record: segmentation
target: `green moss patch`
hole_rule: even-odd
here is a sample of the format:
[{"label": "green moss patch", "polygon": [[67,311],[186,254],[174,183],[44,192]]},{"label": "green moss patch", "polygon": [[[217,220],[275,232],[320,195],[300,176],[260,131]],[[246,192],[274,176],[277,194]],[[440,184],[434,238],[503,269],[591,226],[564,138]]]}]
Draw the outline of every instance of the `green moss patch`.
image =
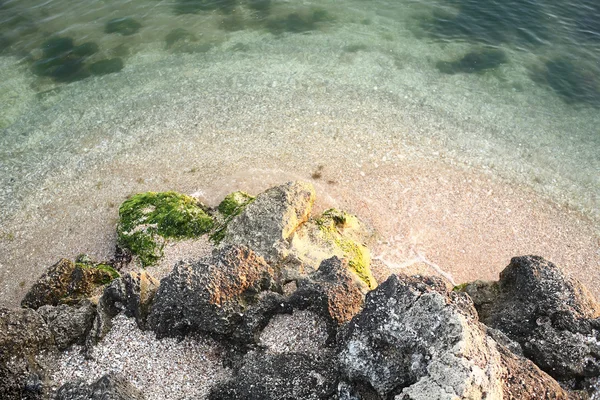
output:
[{"label": "green moss patch", "polygon": [[241,213],[246,206],[256,199],[247,193],[239,191],[228,194],[219,205],[217,209],[220,214],[221,220],[210,237],[215,243],[220,243],[223,239],[225,235],[226,227],[233,218]]},{"label": "green moss patch", "polygon": [[118,241],[120,246],[128,249],[138,256],[144,266],[153,265],[162,255],[166,239],[182,239],[198,237],[210,231],[214,226],[213,220],[205,211],[205,207],[195,198],[175,192],[147,192],[134,195],[120,206],[119,210]]}]

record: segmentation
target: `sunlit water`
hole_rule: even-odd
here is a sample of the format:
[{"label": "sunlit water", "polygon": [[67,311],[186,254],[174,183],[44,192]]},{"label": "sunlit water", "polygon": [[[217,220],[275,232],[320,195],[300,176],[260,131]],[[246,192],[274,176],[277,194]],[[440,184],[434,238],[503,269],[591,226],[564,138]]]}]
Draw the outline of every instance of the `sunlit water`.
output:
[{"label": "sunlit water", "polygon": [[[115,219],[115,205],[134,191],[174,189],[199,194],[213,201],[227,189],[258,189],[284,178],[312,179],[340,197],[336,201],[352,206],[352,195],[344,195],[341,186],[363,187],[357,198],[380,186],[391,189],[404,173],[438,163],[503,180],[595,222],[600,215],[600,5],[592,0],[534,2],[525,0],[355,1],[199,0],[70,1],[10,0],[0,2],[0,203],[1,243],[6,249],[0,263],[6,288],[16,260],[33,263],[50,258],[31,246],[34,238],[64,236],[66,243],[77,243],[77,227],[61,225],[70,219],[85,225],[85,210],[97,210],[96,219]],[[24,265],[20,276],[32,279],[42,267]],[[373,214],[384,209],[390,197],[361,211]],[[396,188],[408,197],[408,185]],[[40,225],[38,234],[24,232]]]}]

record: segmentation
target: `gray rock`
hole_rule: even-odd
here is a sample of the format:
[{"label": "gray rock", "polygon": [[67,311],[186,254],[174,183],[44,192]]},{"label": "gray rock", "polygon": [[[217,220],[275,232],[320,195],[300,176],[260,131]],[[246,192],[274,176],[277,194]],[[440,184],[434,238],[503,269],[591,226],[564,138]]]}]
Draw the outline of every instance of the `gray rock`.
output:
[{"label": "gray rock", "polygon": [[[497,399],[508,398],[531,399],[538,398],[567,399],[569,395],[551,378],[526,359],[518,358],[486,334],[485,329],[477,320],[477,314],[469,298],[462,293],[448,292],[443,282],[436,278],[400,277],[393,275],[375,290],[367,295],[364,310],[352,319],[347,329],[340,337],[340,349],[338,357],[345,384],[340,385],[340,398],[362,398],[353,392],[357,386],[367,391],[369,396],[377,395],[383,399],[393,398],[401,400],[455,399]],[[509,382],[517,382],[525,387],[520,391],[509,386]],[[522,397],[510,397],[514,393],[521,393]],[[545,395],[536,398],[535,393]]]},{"label": "gray rock", "polygon": [[281,295],[267,291],[277,287],[273,269],[264,260],[249,249],[231,246],[221,249],[210,262],[187,263],[181,261],[167,277],[162,280],[153,302],[147,324],[159,337],[170,336],[181,336],[193,332],[202,332],[227,340],[236,339],[243,342],[254,341],[254,337],[268,322],[268,313],[272,314],[282,299]]},{"label": "gray rock", "polygon": [[246,246],[269,262],[276,262],[284,258],[289,245],[288,240],[294,231],[304,222],[308,220],[315,198],[315,190],[311,184],[303,182],[289,182],[283,185],[272,188],[258,195],[255,200],[246,206],[242,212],[231,220],[226,229],[222,245],[239,245]]},{"label": "gray rock", "polygon": [[83,344],[88,333],[91,328],[94,317],[97,308],[88,300],[84,300],[79,304],[74,306],[62,305],[54,306],[46,305],[39,308],[38,312],[44,319],[48,325],[50,330],[54,337],[56,345],[59,350],[64,350],[74,344]]},{"label": "gray rock", "polygon": [[464,290],[472,297],[482,322],[505,333],[508,337],[521,345],[524,355],[549,374],[560,380],[579,379],[600,375],[600,318],[600,307],[591,294],[577,281],[564,275],[558,267],[540,257],[534,256],[514,257],[501,274],[499,282],[475,282],[466,286]]},{"label": "gray rock", "polygon": [[48,376],[47,372],[52,364],[53,357],[56,352],[53,336],[44,320],[36,311],[29,309],[14,309],[0,308],[0,399],[32,399],[41,398]]},{"label": "gray rock", "polygon": [[208,398],[212,400],[272,400],[295,399],[312,400],[329,399],[334,395],[337,385],[337,372],[334,364],[329,360],[303,354],[292,353],[282,354],[268,354],[253,351],[246,354],[241,367],[230,380],[213,388]]},{"label": "gray rock", "polygon": [[115,373],[111,373],[102,377],[95,382],[89,385],[82,381],[71,382],[63,385],[57,392],[55,400],[144,400],[145,398],[141,391],[134,387],[124,376]]},{"label": "gray rock", "polygon": [[96,316],[93,321],[93,325],[89,335],[87,344],[88,348],[103,338],[109,331],[112,325],[110,320],[122,311],[126,316],[135,318],[137,324],[140,329],[145,329],[146,321],[149,311],[150,306],[159,286],[159,282],[146,271],[140,272],[131,272],[124,275],[120,278],[113,280],[109,286],[105,289],[98,303]]}]

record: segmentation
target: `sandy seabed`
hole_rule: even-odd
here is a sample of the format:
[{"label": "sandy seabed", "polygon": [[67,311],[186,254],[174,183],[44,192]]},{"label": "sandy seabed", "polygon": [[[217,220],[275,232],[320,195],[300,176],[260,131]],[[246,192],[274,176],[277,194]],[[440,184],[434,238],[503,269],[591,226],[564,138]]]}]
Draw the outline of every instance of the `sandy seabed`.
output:
[{"label": "sandy seabed", "polygon": [[[561,266],[600,296],[600,245],[598,197],[600,193],[600,138],[594,133],[600,118],[594,110],[570,107],[531,82],[517,64],[505,67],[501,76],[440,75],[433,66],[436,61],[464,51],[464,46],[430,44],[400,35],[392,40],[372,26],[349,25],[307,35],[285,35],[279,38],[256,32],[227,33],[223,41],[205,54],[170,54],[160,45],[150,46],[126,59],[126,68],[118,74],[88,79],[36,94],[26,67],[10,70],[12,91],[19,94],[0,142],[0,305],[14,306],[44,269],[61,258],[86,253],[98,259],[110,258],[114,249],[118,206],[130,194],[143,191],[174,190],[195,195],[213,207],[231,190],[244,190],[253,194],[288,180],[310,180],[317,188],[317,211],[336,206],[361,216],[378,233],[371,255],[401,272],[435,272],[427,264],[436,264],[458,283],[475,279],[495,279],[513,255],[538,254]],[[354,43],[364,44],[364,50],[352,53],[343,49]]]}]

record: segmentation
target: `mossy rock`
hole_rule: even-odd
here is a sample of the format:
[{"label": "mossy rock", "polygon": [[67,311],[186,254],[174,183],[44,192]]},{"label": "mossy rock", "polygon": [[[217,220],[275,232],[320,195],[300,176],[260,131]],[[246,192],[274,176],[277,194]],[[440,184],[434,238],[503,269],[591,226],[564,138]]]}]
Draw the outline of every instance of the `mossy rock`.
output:
[{"label": "mossy rock", "polygon": [[94,42],[86,42],[73,48],[72,51],[75,55],[83,57],[87,56],[91,56],[99,51],[99,45]]},{"label": "mossy rock", "polygon": [[333,21],[335,19],[326,10],[318,8],[307,12],[296,12],[288,14],[286,17],[269,19],[266,23],[267,30],[273,34],[281,34],[285,32],[296,33],[304,33],[318,29],[320,23]]},{"label": "mossy rock", "polygon": [[254,201],[255,197],[241,191],[237,191],[227,195],[222,201],[217,208],[221,220],[220,222],[211,235],[211,239],[218,244],[224,237],[227,225],[236,216],[240,214],[247,205]]},{"label": "mossy rock", "polygon": [[347,259],[350,270],[370,289],[375,289],[377,283],[370,269],[370,253],[368,248],[362,243],[368,238],[368,234],[357,217],[337,209],[328,209],[319,218],[308,220],[295,234],[291,242],[291,252],[306,265],[310,265],[316,269],[323,260],[335,255]]},{"label": "mossy rock", "polygon": [[122,203],[119,209],[118,242],[120,246],[129,249],[134,254],[138,256],[143,266],[154,265],[163,254],[163,248],[167,239],[182,239],[198,237],[212,230],[214,224],[213,219],[205,212],[206,208],[203,204],[193,197],[170,191],[172,192],[148,192],[137,194]]}]

